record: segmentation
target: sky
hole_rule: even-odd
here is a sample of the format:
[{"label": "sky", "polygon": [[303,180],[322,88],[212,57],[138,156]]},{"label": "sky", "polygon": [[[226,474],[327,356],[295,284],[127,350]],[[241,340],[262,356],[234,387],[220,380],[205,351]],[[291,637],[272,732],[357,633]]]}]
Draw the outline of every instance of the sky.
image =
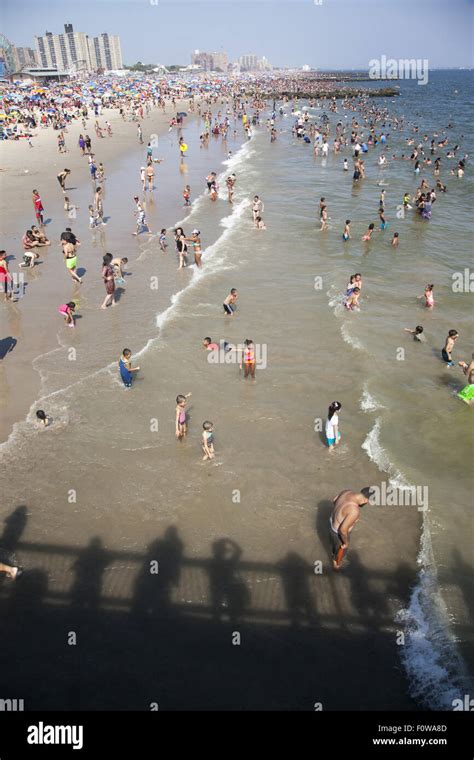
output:
[{"label": "sky", "polygon": [[273,65],[284,67],[300,67],[305,64],[319,69],[368,69],[370,59],[382,57],[428,59],[429,68],[473,67],[473,22],[474,0],[163,0],[46,0],[1,0],[0,31],[16,45],[34,47],[34,36],[48,32],[63,33],[65,23],[72,23],[75,30],[95,36],[103,32],[120,35],[124,64],[132,64],[137,62],[188,65],[192,51],[225,51],[233,61],[246,52],[267,57]]}]

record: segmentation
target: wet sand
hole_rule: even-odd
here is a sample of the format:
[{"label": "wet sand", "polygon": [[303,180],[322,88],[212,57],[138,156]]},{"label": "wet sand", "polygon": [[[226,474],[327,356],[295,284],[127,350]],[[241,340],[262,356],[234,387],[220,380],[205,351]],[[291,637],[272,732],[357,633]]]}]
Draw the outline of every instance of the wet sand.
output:
[{"label": "wet sand", "polygon": [[[166,310],[171,295],[189,283],[189,272],[177,273],[171,234],[168,254],[158,254],[155,242],[128,238],[134,224],[121,190],[127,175],[136,189],[138,156],[110,162],[113,181],[103,204],[114,220],[92,246],[81,225],[79,259],[87,268],[88,291],[80,299],[81,319],[73,337],[58,325],[55,277],[64,276],[62,261],[48,254],[48,280],[37,267],[43,313],[22,301],[32,314],[27,332],[38,342],[38,314],[44,314],[52,328],[42,346],[58,352],[39,361],[55,426],[35,434],[20,425],[13,443],[4,449],[4,473],[16,472],[20,450],[23,475],[6,492],[1,516],[8,521],[0,545],[10,558],[17,556],[26,569],[20,586],[1,580],[2,630],[6,650],[4,679],[12,696],[22,694],[28,709],[147,709],[154,700],[164,709],[312,709],[320,701],[324,709],[413,709],[398,656],[396,612],[405,605],[415,576],[420,526],[419,513],[368,507],[354,531],[352,548],[344,571],[336,576],[330,567],[328,524],[331,500],[339,490],[380,482],[380,471],[359,453],[368,421],[362,412],[347,426],[354,443],[341,459],[329,455],[292,388],[322,414],[334,382],[330,372],[319,377],[316,396],[313,383],[328,334],[310,335],[307,350],[285,360],[282,347],[291,345],[298,303],[278,285],[278,265],[263,238],[257,247],[260,261],[252,266],[253,249],[231,236],[227,249],[250,254],[236,266],[225,262],[182,296],[176,318],[162,323],[156,347],[136,359],[143,368],[132,392],[125,395],[116,378],[117,347],[129,342],[135,352],[156,332],[155,314]],[[272,361],[252,386],[237,378],[238,367],[210,367],[198,342],[205,334],[237,341],[259,321],[259,290],[271,286],[280,305],[264,328]],[[105,246],[131,258],[131,283],[117,308],[104,314],[94,310],[104,297],[100,279],[91,273]],[[187,179],[179,172],[175,134],[166,149],[176,163],[163,165],[162,181],[173,200],[158,194],[148,216],[154,230],[186,216],[177,195]],[[208,155],[199,154],[196,127],[189,127],[189,179],[198,196],[205,168],[218,167],[227,154],[219,142],[211,144]],[[228,270],[234,286],[247,291],[242,320],[230,323],[208,311],[230,285]],[[191,421],[193,436],[179,447],[173,437],[173,396],[192,388]],[[203,466],[195,434],[203,418],[218,415],[216,463]],[[205,248],[220,240],[222,218],[231,213],[224,203],[205,207]],[[161,286],[154,309],[145,282],[157,270]],[[63,359],[73,340],[80,360],[71,368]],[[338,377],[338,393],[352,394],[351,378]],[[14,668],[13,644],[21,649],[25,669]],[[78,632],[80,646],[68,647],[67,632]],[[300,445],[284,449],[289,428]],[[160,572],[150,579],[149,562],[158,561]],[[158,419],[160,435],[150,433],[149,422]],[[72,376],[73,392],[63,391],[66,376]],[[232,632],[241,633],[241,645],[232,645]],[[387,519],[389,524],[380,543],[380,528]],[[118,189],[123,201],[113,206]],[[339,341],[337,325],[331,340]],[[64,279],[66,294],[73,287]],[[270,270],[275,282],[265,281]]]}]

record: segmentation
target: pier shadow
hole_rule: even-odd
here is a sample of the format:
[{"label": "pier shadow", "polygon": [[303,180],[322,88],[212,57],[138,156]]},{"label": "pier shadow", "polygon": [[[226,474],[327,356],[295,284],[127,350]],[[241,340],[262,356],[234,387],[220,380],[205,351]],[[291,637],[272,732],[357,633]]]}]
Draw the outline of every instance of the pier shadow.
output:
[{"label": "pier shadow", "polygon": [[[100,536],[93,536],[85,547],[23,541],[27,509],[22,506],[7,518],[0,545],[12,547],[26,570],[21,578],[0,584],[0,633],[2,641],[2,689],[5,696],[25,698],[25,710],[150,710],[150,702],[158,702],[160,710],[314,710],[314,702],[321,702],[324,709],[417,709],[406,695],[407,687],[398,659],[392,610],[384,595],[389,587],[392,597],[407,592],[401,580],[407,575],[402,566],[393,572],[363,567],[355,550],[345,575],[332,573],[329,561],[323,561],[323,572],[317,575],[311,562],[289,548],[275,563],[247,558],[245,549],[229,536],[216,539],[203,557],[187,552],[178,528],[172,525],[150,542],[146,552],[107,549]],[[319,502],[316,528],[326,540],[331,501]],[[370,681],[371,689],[361,689],[361,683]],[[393,609],[401,607],[401,600],[394,599]]]}]

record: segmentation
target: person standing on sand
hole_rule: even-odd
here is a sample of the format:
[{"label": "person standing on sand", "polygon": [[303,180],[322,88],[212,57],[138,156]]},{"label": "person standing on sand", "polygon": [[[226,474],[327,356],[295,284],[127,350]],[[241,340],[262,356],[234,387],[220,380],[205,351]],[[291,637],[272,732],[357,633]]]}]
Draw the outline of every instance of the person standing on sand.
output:
[{"label": "person standing on sand", "polygon": [[13,292],[10,284],[12,281],[12,277],[9,271],[6,251],[1,249],[0,254],[0,290],[2,290],[4,294],[6,301],[13,298]]},{"label": "person standing on sand", "polygon": [[100,308],[105,309],[111,304],[114,306],[116,305],[115,298],[115,289],[114,270],[112,264],[113,257],[111,253],[106,253],[103,258],[102,275],[106,291],[106,296]]},{"label": "person standing on sand", "polygon": [[146,228],[148,234],[151,234],[151,230],[146,220],[145,208],[144,207],[137,196],[135,196],[134,201],[136,205],[136,209],[135,213],[137,218],[136,221],[136,232],[132,233],[135,236],[137,236]]},{"label": "person standing on sand", "polygon": [[148,183],[148,189],[149,191],[153,191],[154,187],[154,180],[155,172],[152,164],[147,165],[146,174],[146,179]]},{"label": "person standing on sand", "polygon": [[98,223],[105,224],[103,217],[104,214],[103,209],[103,192],[102,187],[97,187],[95,193],[94,199],[95,207],[98,217]]},{"label": "person standing on sand", "polygon": [[44,226],[43,213],[44,209],[41,198],[37,190],[33,188],[32,195],[32,199],[34,206],[35,214],[37,221],[40,226]]},{"label": "person standing on sand", "polygon": [[370,490],[367,486],[359,493],[349,490],[342,491],[333,501],[334,505],[330,518],[330,536],[332,547],[332,559],[333,569],[337,571],[341,568],[343,558],[349,547],[349,535],[356,523],[359,519],[361,507],[369,503]]},{"label": "person standing on sand", "polygon": [[66,268],[74,281],[79,283],[79,285],[82,285],[82,280],[76,272],[77,262],[77,255],[76,250],[77,242],[73,243],[66,241],[62,241],[64,261]]}]

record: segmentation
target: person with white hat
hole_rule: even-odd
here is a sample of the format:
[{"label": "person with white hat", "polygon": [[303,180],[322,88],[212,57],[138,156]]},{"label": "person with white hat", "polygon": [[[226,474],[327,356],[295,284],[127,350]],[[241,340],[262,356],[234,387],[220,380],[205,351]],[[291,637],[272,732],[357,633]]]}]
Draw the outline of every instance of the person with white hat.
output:
[{"label": "person with white hat", "polygon": [[193,246],[195,265],[200,268],[202,266],[201,262],[202,254],[202,250],[200,236],[200,230],[194,229],[190,238],[186,238],[186,241],[191,243]]}]

